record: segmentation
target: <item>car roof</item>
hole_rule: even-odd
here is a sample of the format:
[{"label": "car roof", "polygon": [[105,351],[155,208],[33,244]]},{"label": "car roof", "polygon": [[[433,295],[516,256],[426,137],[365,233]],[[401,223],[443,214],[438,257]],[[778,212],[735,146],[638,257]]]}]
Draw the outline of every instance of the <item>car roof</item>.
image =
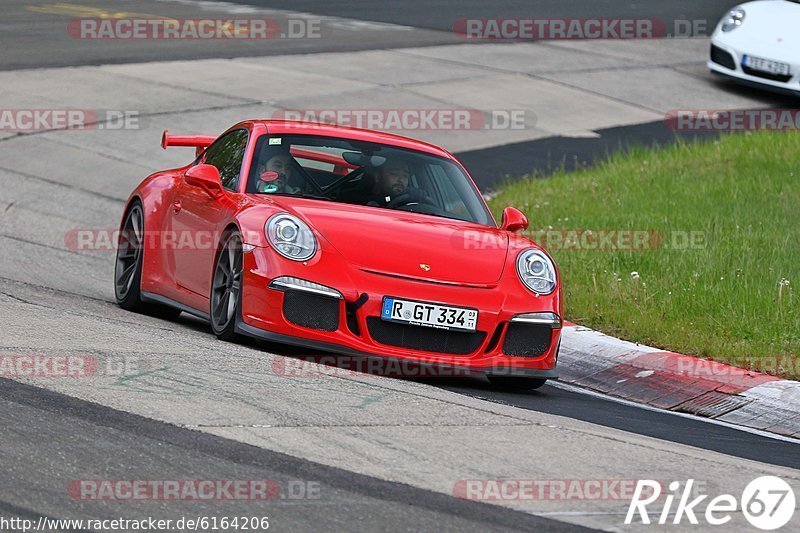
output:
[{"label": "car roof", "polygon": [[406,149],[421,151],[449,159],[454,159],[451,153],[437,146],[421,141],[397,135],[370,130],[320,123],[274,119],[244,121],[242,124],[250,123],[254,125],[259,124],[263,125],[269,134],[290,135],[314,135],[366,142],[374,142]]}]

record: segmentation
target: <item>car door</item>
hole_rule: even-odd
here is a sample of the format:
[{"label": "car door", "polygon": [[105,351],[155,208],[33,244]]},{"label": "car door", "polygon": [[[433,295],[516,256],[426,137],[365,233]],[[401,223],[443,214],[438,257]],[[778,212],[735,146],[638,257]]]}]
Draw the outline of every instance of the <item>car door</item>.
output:
[{"label": "car door", "polygon": [[[185,180],[179,185],[173,198],[172,215],[172,232],[174,239],[175,278],[179,291],[187,291],[204,298],[209,298],[215,254],[225,224],[231,212],[237,205],[237,188],[248,138],[248,130],[240,129],[228,133],[216,140],[194,164],[211,164],[219,170],[224,192],[220,197],[213,198],[201,188],[187,184]],[[189,295],[190,300],[197,300]]]}]

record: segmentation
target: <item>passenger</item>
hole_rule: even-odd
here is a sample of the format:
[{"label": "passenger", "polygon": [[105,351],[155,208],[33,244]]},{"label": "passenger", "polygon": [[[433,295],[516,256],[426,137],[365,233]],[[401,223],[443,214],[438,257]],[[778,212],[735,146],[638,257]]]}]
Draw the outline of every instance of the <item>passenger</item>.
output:
[{"label": "passenger", "polygon": [[[301,191],[301,189],[292,185],[297,179],[293,164],[296,164],[289,152],[289,147],[281,148],[276,154],[275,147],[269,146],[262,151],[257,170],[256,191],[263,193],[282,193],[295,194]],[[273,174],[267,175],[268,172],[276,173],[277,177]]]}]

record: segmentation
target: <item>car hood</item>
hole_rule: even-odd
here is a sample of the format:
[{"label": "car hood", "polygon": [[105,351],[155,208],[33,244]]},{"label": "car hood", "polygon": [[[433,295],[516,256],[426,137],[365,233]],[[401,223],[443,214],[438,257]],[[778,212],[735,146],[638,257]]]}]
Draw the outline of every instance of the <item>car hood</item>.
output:
[{"label": "car hood", "polygon": [[794,57],[800,52],[800,32],[797,27],[800,23],[800,3],[791,2],[786,0],[778,1],[760,1],[741,4],[746,13],[745,20],[741,28],[722,35],[728,36],[739,45],[756,44],[767,46],[776,51],[784,51],[789,58]]},{"label": "car hood", "polygon": [[312,227],[350,263],[360,269],[379,274],[454,284],[491,285],[498,281],[503,274],[508,248],[508,237],[506,232],[493,227],[402,211],[337,203],[298,199],[292,199],[280,203],[303,219]]}]

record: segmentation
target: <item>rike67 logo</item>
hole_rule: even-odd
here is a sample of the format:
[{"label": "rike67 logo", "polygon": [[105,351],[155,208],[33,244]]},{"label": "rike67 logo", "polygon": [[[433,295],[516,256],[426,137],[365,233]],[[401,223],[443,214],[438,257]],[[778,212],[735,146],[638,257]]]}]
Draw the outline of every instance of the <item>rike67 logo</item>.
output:
[{"label": "rike67 logo", "polygon": [[[703,512],[701,504],[710,496],[703,493],[692,500],[694,479],[688,479],[681,490],[681,482],[673,481],[668,487],[670,492],[662,495],[662,485],[656,480],[638,480],[624,523],[629,526],[637,515],[642,524],[651,524],[651,512],[656,511],[656,524],[681,524],[684,519],[694,526],[699,524],[698,516],[704,519],[707,524],[717,526],[729,523],[734,513],[741,512],[751,525],[761,530],[775,530],[787,524],[793,516],[796,502],[794,493],[790,485],[781,478],[773,476],[762,476],[750,482],[744,490],[739,501],[732,494],[722,494],[706,502]],[[678,504],[672,510],[676,499]]]}]

